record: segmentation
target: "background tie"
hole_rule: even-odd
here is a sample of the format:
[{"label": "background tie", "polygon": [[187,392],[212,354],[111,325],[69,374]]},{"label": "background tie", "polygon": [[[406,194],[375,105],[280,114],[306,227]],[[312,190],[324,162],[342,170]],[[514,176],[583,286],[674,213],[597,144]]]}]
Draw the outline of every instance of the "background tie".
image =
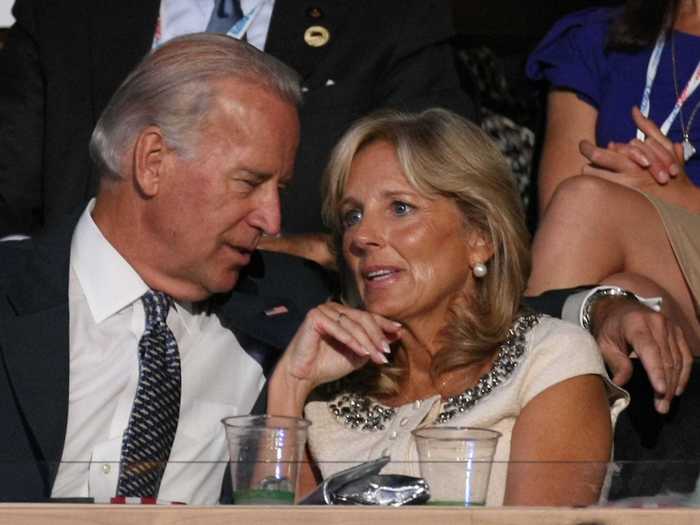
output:
[{"label": "background tie", "polygon": [[150,290],[142,298],[146,319],[145,331],[139,342],[139,380],[128,426],[123,438],[117,495],[137,497],[157,496],[164,470],[168,460],[176,432],[179,415],[181,382],[180,361],[177,343],[165,320],[173,300],[164,293]]},{"label": "background tie", "polygon": [[216,0],[209,22],[206,29],[207,32],[222,33],[226,33],[232,28],[235,23],[243,17],[243,13],[240,4],[240,0]]}]

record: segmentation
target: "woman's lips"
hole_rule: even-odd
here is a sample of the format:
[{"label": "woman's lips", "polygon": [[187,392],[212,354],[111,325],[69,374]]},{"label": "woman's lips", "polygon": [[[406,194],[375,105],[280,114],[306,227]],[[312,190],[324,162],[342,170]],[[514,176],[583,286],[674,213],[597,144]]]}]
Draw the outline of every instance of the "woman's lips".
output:
[{"label": "woman's lips", "polygon": [[362,272],[362,277],[365,283],[368,288],[383,287],[394,283],[398,278],[400,271],[397,267],[382,267],[374,266],[364,269]]}]

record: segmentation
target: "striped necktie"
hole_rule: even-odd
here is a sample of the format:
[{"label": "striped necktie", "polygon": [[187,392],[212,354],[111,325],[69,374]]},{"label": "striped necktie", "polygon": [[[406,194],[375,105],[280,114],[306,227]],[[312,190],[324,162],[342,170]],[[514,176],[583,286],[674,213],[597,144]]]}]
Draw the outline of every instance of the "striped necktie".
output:
[{"label": "striped necktie", "polygon": [[128,425],[123,437],[117,495],[137,497],[157,496],[164,471],[170,454],[178,423],[180,404],[181,376],[179,351],[175,338],[166,323],[167,315],[173,300],[164,293],[150,290],[142,298],[146,320],[144,332],[139,342],[139,378],[135,397]]},{"label": "striped necktie", "polygon": [[216,0],[216,2],[205,32],[223,33],[227,33],[237,21],[243,18],[243,12],[240,4],[240,0]]}]

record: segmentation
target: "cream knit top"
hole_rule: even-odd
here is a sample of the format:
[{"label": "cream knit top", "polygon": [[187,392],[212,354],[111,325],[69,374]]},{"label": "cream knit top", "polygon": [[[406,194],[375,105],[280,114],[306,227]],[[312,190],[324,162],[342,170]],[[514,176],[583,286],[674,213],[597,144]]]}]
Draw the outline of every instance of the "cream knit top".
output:
[{"label": "cream knit top", "polygon": [[[567,379],[586,374],[598,374],[606,384],[613,426],[618,415],[629,404],[629,395],[610,382],[595,341],[588,333],[578,326],[545,316],[526,335],[526,348],[512,374],[465,412],[459,413],[445,424],[449,426],[468,426],[492,429],[502,434],[497,446],[489,486],[487,505],[502,505],[504,496],[512,430],[520,412],[529,401],[547,388]],[[384,424],[384,430],[370,431],[350,428],[329,409],[329,401],[311,401],[305,406],[305,417],[313,423],[309,428],[309,447],[313,458],[325,477],[356,464],[386,455],[391,455],[391,462],[382,470],[383,474],[403,474],[420,477],[417,450],[410,431],[418,427],[433,424],[443,407],[440,397],[436,396],[394,408],[396,414]]]}]

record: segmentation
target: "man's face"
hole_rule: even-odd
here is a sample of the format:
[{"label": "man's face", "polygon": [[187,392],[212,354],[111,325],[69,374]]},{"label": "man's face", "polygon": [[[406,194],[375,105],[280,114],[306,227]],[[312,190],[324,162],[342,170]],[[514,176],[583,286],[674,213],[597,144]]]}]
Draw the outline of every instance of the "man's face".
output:
[{"label": "man's face", "polygon": [[241,269],[246,265],[262,234],[276,235],[280,229],[279,188],[290,181],[299,137],[299,123],[296,109],[273,93],[258,85],[226,80],[215,83],[215,91],[209,113],[196,137],[196,144],[190,155],[181,155],[169,149],[164,158],[159,189],[149,208],[146,227],[153,229],[152,236],[159,245],[156,271],[176,298],[194,301],[203,299],[214,293],[230,291],[236,283]]}]

